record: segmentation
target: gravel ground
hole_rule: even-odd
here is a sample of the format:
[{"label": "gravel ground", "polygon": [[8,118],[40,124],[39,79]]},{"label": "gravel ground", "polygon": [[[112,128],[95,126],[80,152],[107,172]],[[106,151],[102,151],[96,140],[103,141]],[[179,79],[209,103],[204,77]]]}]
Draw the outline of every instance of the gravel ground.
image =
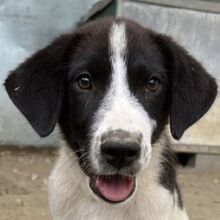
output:
[{"label": "gravel ground", "polygon": [[[0,220],[47,220],[51,219],[48,209],[47,190],[47,178],[55,160],[56,156],[56,152],[51,150],[38,150],[34,149],[18,150],[8,150],[9,148],[0,150]],[[178,176],[184,198],[185,205],[191,220],[220,220],[220,171],[202,172],[198,172],[187,170],[181,170],[179,176]]]}]

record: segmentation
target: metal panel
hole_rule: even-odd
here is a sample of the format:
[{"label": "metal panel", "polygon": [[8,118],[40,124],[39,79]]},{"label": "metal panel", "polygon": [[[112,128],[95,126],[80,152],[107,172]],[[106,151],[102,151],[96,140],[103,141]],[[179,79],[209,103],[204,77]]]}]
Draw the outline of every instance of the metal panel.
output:
[{"label": "metal panel", "polygon": [[87,13],[98,0],[83,0],[83,4],[81,0],[52,0],[0,0],[0,145],[12,144],[19,145],[55,145],[56,143],[55,133],[47,138],[39,138],[21,114],[10,101],[2,85],[9,71],[13,69],[28,56],[38,49],[44,46],[53,38],[63,32],[68,31],[74,27],[77,22]]},{"label": "metal panel", "polygon": [[[168,7],[137,2],[135,1],[121,1],[120,3],[118,14],[135,20],[144,26],[152,29],[156,31],[170,35],[190,52],[194,57],[200,61],[211,74],[217,78],[219,86],[220,84],[220,40],[220,14],[195,11]],[[185,132],[182,142],[183,143],[191,144],[220,145],[220,96],[218,96],[217,100],[209,112],[205,117]]]},{"label": "metal panel", "polygon": [[220,5],[216,2],[219,1],[220,3],[220,0],[182,0],[136,0],[136,2],[145,2],[147,3],[160,5],[172,7],[179,8],[183,8],[195,10],[199,11],[214,12],[220,12]]}]

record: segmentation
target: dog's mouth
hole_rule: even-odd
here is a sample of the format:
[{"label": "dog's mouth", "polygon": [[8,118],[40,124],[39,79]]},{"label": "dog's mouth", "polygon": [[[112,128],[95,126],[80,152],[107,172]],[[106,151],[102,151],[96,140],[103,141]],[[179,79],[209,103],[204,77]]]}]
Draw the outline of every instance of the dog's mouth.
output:
[{"label": "dog's mouth", "polygon": [[115,175],[99,176],[95,177],[95,176],[90,178],[90,187],[95,194],[105,200],[112,203],[117,203],[122,202],[128,199],[133,193],[135,191],[136,185],[135,177],[118,175],[119,174]]}]

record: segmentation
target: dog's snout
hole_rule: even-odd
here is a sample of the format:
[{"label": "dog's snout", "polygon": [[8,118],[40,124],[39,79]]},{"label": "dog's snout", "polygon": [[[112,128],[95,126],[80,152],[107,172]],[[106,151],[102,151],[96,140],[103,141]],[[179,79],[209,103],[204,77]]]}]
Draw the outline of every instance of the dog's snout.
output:
[{"label": "dog's snout", "polygon": [[133,164],[139,159],[141,150],[141,145],[142,137],[140,133],[136,132],[132,132],[132,133],[127,131],[118,129],[119,130],[112,130],[102,135],[101,140],[101,144],[100,148],[102,157],[108,164],[117,169],[121,169],[122,168],[131,166]]},{"label": "dog's snout", "polygon": [[101,148],[102,157],[106,160],[106,162],[115,168],[119,169],[130,166],[131,164],[139,158],[140,154],[140,145],[134,142],[126,143],[119,143],[109,142],[102,145]]}]

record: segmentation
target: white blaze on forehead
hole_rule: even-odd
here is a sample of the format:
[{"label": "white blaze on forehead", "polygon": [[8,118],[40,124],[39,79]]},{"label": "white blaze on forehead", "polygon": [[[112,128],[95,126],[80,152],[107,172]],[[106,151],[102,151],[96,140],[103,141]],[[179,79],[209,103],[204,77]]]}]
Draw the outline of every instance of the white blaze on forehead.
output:
[{"label": "white blaze on forehead", "polygon": [[128,88],[126,76],[127,72],[126,61],[126,49],[127,43],[125,26],[122,22],[121,24],[113,24],[110,34],[110,56],[112,68],[112,77],[111,88],[109,92],[110,93],[112,92],[113,94],[118,96],[123,95],[127,92],[129,93]]},{"label": "white blaze on forehead", "polygon": [[143,137],[141,145],[142,151],[142,163],[144,160],[144,156],[151,151],[151,137],[153,128],[155,121],[149,118],[149,116],[142,106],[137,100],[134,95],[132,95],[128,85],[127,69],[127,65],[126,56],[127,48],[126,27],[124,23],[114,23],[110,31],[109,37],[110,49],[109,53],[111,57],[109,57],[112,69],[111,77],[111,81],[109,87],[101,104],[95,116],[92,129],[91,157],[95,167],[99,167],[96,158],[100,151],[101,141],[100,143],[101,136],[111,130],[115,130],[120,129],[127,131],[131,133],[139,133]]},{"label": "white blaze on forehead", "polygon": [[111,51],[115,57],[123,57],[124,53],[125,54],[127,43],[126,35],[125,24],[121,23],[120,24],[116,24],[114,23],[111,29],[110,34],[110,43]]}]

